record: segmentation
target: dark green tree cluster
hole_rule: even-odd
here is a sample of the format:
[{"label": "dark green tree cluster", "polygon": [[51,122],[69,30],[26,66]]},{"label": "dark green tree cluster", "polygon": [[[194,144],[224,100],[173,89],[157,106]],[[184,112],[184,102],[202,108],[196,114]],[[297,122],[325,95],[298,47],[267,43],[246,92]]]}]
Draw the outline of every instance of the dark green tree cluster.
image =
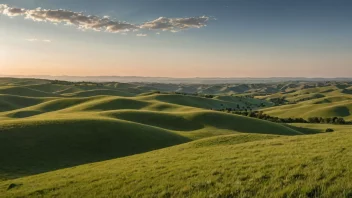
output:
[{"label": "dark green tree cluster", "polygon": [[270,99],[270,102],[274,103],[275,106],[287,104],[288,100],[287,102],[286,97],[277,97],[279,98],[274,98]]},{"label": "dark green tree cluster", "polygon": [[170,92],[170,94],[184,95],[187,96],[196,96],[206,98],[213,98],[216,96],[209,94],[204,94],[196,93],[192,93],[176,92]]},{"label": "dark green tree cluster", "polygon": [[345,118],[337,117],[330,118],[314,117],[310,117],[309,119],[308,117],[308,122],[311,123],[319,123],[336,124],[344,124],[348,123],[343,119]]},{"label": "dark green tree cluster", "polygon": [[259,119],[266,120],[273,122],[282,123],[317,123],[336,124],[352,124],[352,122],[348,122],[343,119],[345,118],[339,117],[328,118],[316,117],[311,117],[306,120],[307,119],[301,118],[282,118],[271,116],[262,112],[263,111],[246,111],[248,110],[242,111],[230,111],[233,109],[229,108],[225,108],[225,109],[219,111],[224,111],[226,112],[244,116],[246,116]]},{"label": "dark green tree cluster", "polygon": [[84,81],[80,82],[74,82],[64,81],[58,80],[54,80],[50,82],[52,83],[50,84],[61,85],[66,85],[81,86],[104,86],[104,84],[103,83],[87,82]]}]

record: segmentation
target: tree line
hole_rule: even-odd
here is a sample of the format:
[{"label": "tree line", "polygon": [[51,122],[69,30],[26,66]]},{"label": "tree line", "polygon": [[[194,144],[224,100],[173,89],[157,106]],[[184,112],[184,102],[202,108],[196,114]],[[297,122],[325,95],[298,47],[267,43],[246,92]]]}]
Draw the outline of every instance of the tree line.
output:
[{"label": "tree line", "polygon": [[280,123],[307,123],[336,124],[352,124],[352,122],[350,121],[346,121],[344,118],[340,117],[331,117],[327,118],[319,117],[309,117],[308,119],[300,118],[281,118],[273,116],[266,114],[261,111],[234,111],[233,112],[231,108],[224,108],[226,109],[221,109],[218,111],[222,111],[239,115],[246,116],[259,119]]}]

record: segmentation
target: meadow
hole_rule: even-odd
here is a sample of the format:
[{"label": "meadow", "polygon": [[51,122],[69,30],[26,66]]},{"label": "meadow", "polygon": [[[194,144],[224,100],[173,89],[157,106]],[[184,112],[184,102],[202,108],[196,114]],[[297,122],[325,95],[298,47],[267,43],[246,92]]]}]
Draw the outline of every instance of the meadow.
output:
[{"label": "meadow", "polygon": [[[267,114],[284,118],[293,117],[342,117],[348,121],[352,121],[352,84],[347,82],[295,82],[264,84],[203,85],[104,82],[106,83],[56,81],[35,79],[0,78],[0,197],[203,197],[251,197],[255,196],[284,197],[352,197],[351,151],[352,125],[318,124],[299,123],[293,124],[277,123],[215,110],[230,108],[244,109],[254,111],[262,111]],[[334,132],[326,133],[326,128],[333,128]]]}]

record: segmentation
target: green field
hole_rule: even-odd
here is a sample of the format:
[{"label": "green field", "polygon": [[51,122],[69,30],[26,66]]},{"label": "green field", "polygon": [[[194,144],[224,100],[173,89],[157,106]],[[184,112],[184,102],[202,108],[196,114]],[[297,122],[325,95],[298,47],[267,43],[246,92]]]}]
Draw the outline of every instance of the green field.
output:
[{"label": "green field", "polygon": [[[298,124],[283,124],[217,111],[217,109],[232,108],[261,110],[268,114],[283,117],[337,116],[351,119],[352,97],[342,84],[313,87],[309,84],[295,83],[259,85],[190,85],[182,87],[185,91],[174,85],[119,83],[62,82],[44,80],[0,78],[0,197],[108,197],[203,197],[207,195],[214,197],[244,197],[263,196],[269,193],[274,197],[347,197],[352,196],[351,168],[348,167],[352,159],[350,145],[352,141],[351,125]],[[269,99],[285,95],[287,101],[296,101],[295,104],[276,105]],[[325,133],[326,128],[333,128],[335,132]],[[211,97],[203,95],[216,93]],[[303,100],[305,95],[310,96]]]}]

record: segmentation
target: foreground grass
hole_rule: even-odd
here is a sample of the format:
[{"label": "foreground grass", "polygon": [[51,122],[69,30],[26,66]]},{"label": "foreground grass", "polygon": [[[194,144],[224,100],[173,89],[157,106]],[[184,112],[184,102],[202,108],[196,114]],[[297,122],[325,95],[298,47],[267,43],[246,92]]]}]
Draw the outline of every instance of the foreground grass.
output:
[{"label": "foreground grass", "polygon": [[273,135],[235,135],[216,137],[200,140],[186,144],[138,155],[66,169],[4,182],[0,183],[0,196],[5,197],[145,197],[282,197],[352,197],[352,131],[303,136],[287,136],[281,137]]}]

